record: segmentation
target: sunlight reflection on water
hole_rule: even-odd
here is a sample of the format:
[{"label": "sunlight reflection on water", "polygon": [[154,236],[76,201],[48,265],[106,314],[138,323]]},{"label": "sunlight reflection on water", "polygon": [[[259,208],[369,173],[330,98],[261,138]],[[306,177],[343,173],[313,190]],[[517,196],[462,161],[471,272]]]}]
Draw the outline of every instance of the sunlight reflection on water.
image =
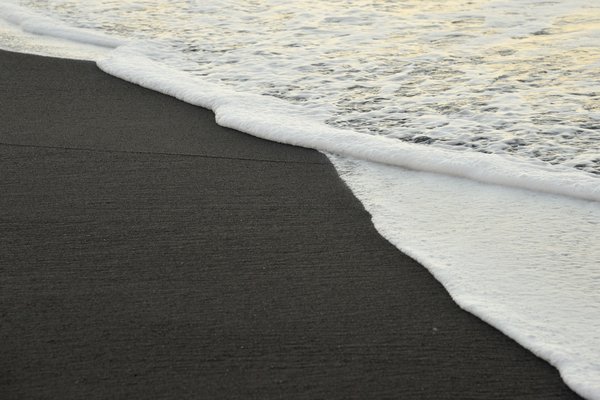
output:
[{"label": "sunlight reflection on water", "polygon": [[273,96],[320,110],[317,116],[334,126],[370,134],[384,135],[406,141],[472,151],[512,155],[572,167],[600,175],[600,45],[600,4],[582,1],[541,2],[536,0],[520,1],[381,1],[286,2],[275,0],[245,2],[229,1],[93,1],[57,0],[43,3],[29,0],[19,3],[49,13],[73,24],[142,39],[151,39],[160,51],[155,53],[155,59],[213,82],[230,86],[238,90]]}]

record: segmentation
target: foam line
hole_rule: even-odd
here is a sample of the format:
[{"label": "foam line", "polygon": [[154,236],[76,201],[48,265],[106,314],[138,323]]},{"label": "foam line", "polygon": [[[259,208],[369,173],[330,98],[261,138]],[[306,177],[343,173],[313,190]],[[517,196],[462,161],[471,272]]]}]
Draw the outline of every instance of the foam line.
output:
[{"label": "foam line", "polygon": [[135,49],[123,47],[110,53],[108,57],[98,61],[98,66],[107,73],[156,91],[175,97],[186,102],[213,110],[220,125],[239,130],[264,139],[405,168],[472,179],[480,182],[567,196],[586,200],[600,201],[600,180],[588,174],[554,166],[548,166],[497,155],[472,152],[461,152],[403,142],[398,140],[339,129],[309,119],[301,108],[270,97],[239,93],[217,85],[195,79],[181,72],[168,68],[149,59]]},{"label": "foam line", "polygon": [[292,105],[275,98],[251,94],[242,94],[214,84],[197,80],[186,74],[154,62],[123,39],[84,29],[75,28],[12,4],[0,4],[0,16],[27,32],[61,38],[67,40],[115,49],[105,58],[97,61],[98,66],[107,73],[156,91],[167,94],[189,103],[211,109],[215,112],[217,123],[265,139],[400,167],[472,179],[480,182],[567,196],[592,201],[600,201],[600,180],[586,173],[558,166],[551,167],[502,155],[486,154],[474,152],[461,152],[404,142],[398,140],[335,128],[311,119],[301,107]]}]

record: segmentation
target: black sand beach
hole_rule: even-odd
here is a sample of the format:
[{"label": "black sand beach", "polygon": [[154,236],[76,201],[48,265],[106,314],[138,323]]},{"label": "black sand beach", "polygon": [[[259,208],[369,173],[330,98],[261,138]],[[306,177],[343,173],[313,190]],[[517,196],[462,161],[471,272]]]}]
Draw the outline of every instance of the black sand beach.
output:
[{"label": "black sand beach", "polygon": [[564,384],[555,369],[475,317],[459,309],[439,283],[421,266],[380,237],[371,225],[370,218],[323,155],[314,151],[268,142],[215,125],[212,113],[103,74],[93,63],[0,52],[0,323],[0,399],[62,398],[270,398],[525,399],[578,399]]}]

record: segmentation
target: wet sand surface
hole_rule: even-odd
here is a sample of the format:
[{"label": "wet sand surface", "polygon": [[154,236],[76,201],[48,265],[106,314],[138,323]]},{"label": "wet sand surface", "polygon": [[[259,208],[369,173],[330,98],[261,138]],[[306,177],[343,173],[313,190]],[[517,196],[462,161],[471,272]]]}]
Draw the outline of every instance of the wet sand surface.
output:
[{"label": "wet sand surface", "polygon": [[89,62],[57,59],[0,51],[0,250],[0,398],[249,398],[548,399],[579,399],[563,382],[555,369],[474,316],[462,311],[426,269],[381,238],[370,223],[370,216],[337,175],[326,157],[315,151],[268,142],[215,125],[213,113],[106,75]]}]

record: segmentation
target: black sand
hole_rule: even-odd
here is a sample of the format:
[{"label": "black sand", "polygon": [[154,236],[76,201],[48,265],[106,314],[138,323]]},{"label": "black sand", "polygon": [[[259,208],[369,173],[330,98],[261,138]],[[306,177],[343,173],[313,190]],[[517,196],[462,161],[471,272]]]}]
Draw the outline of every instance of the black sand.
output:
[{"label": "black sand", "polygon": [[382,239],[371,225],[369,216],[338,177],[325,157],[314,151],[270,143],[215,125],[212,113],[108,76],[91,63],[0,52],[0,247],[0,398],[235,398],[556,399],[578,398],[563,383],[555,369],[472,315],[460,310],[425,269]]}]

